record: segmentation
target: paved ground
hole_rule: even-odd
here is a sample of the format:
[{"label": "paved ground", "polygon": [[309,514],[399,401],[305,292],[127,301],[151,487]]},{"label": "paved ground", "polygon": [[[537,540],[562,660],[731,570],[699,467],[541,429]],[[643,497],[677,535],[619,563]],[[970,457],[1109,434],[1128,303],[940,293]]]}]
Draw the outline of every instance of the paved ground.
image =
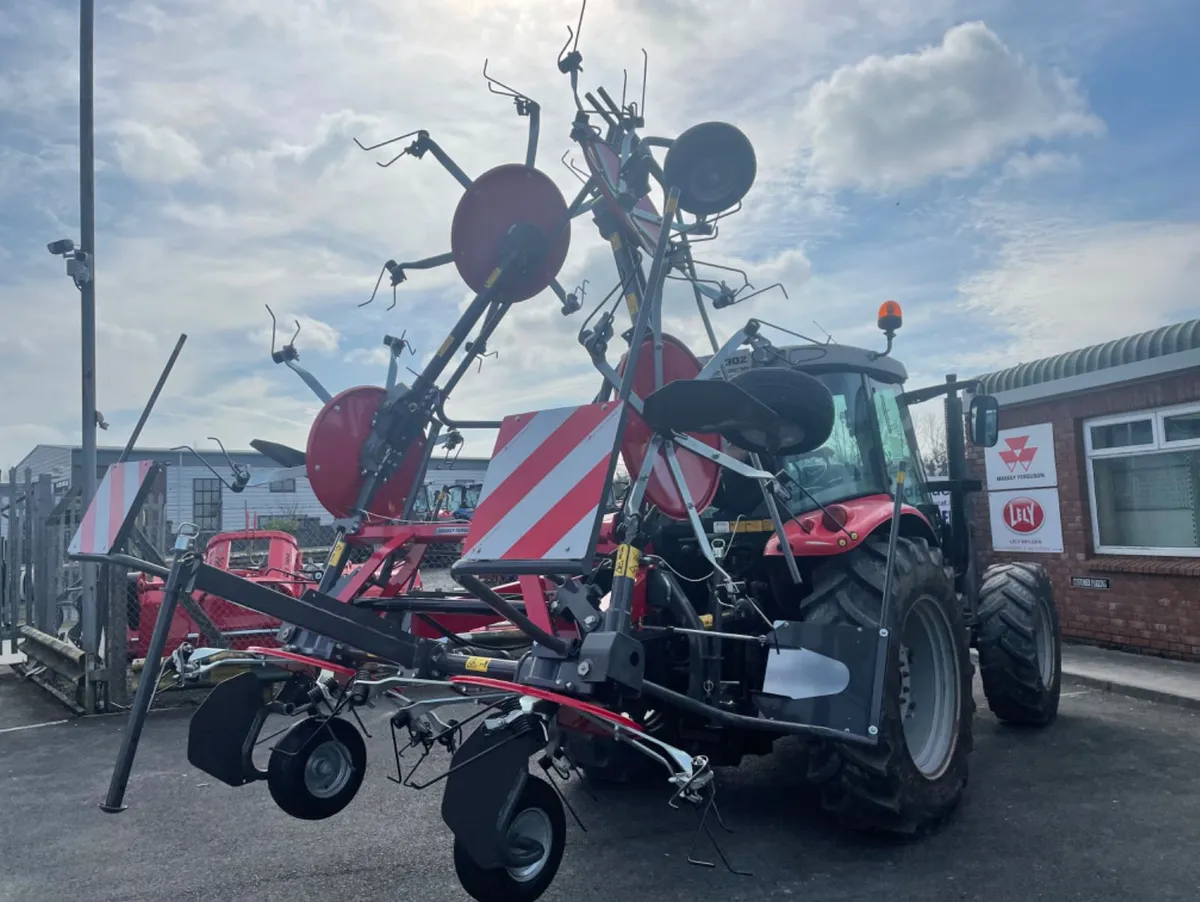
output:
[{"label": "paved ground", "polygon": [[[1067,688],[1059,723],[1042,734],[1004,729],[986,712],[977,719],[971,788],[959,813],[940,833],[915,845],[870,842],[830,831],[805,798],[792,775],[798,760],[794,746],[723,777],[722,802],[739,834],[726,840],[733,862],[756,872],[752,879],[691,867],[684,860],[693,821],[655,797],[602,793],[599,805],[577,791],[572,794],[590,832],[572,831],[566,862],[546,900],[812,900],[1088,900],[1195,900],[1200,892],[1200,859],[1195,855],[1200,801],[1200,715],[1193,711],[1081,688]],[[214,783],[185,763],[186,711],[156,713],[147,726],[124,815],[110,816],[98,810],[124,723],[121,717],[100,717],[29,729],[11,729],[63,717],[59,708],[15,687],[0,667],[0,901],[25,902],[78,898],[94,902],[220,899],[224,902],[335,900],[446,902],[465,899],[453,876],[447,831],[438,817],[439,794],[400,789],[387,781],[386,732],[376,733],[367,789],[341,817],[322,825],[293,821],[274,808],[263,785],[235,790]]]}]

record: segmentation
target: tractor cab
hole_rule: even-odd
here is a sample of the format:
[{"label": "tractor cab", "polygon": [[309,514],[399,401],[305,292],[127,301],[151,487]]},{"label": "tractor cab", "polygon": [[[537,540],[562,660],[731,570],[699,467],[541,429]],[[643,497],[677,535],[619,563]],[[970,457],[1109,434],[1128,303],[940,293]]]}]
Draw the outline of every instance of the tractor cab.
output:
[{"label": "tractor cab", "polygon": [[[964,576],[970,561],[965,494],[980,490],[979,481],[966,479],[966,441],[988,448],[997,442],[998,404],[992,396],[974,395],[965,414],[961,393],[976,386],[949,376],[945,382],[914,391],[905,391],[908,374],[904,365],[890,355],[893,338],[901,323],[900,306],[890,300],[880,309],[879,324],[888,341],[884,352],[831,343],[800,344],[747,353],[733,358],[724,366],[727,379],[754,367],[791,367],[814,377],[826,387],[833,398],[834,424],[827,441],[813,451],[763,461],[764,467],[787,476],[793,484],[784,518],[794,554],[828,555],[833,551],[825,540],[834,540],[848,524],[850,532],[872,531],[890,519],[896,476],[903,461],[906,471],[902,489],[906,511],[901,526],[940,545],[957,578]],[[912,406],[941,396],[945,397],[947,473],[928,474],[913,424]],[[717,522],[757,521],[769,515],[758,483],[727,470],[714,504]],[[938,496],[950,497],[945,508],[937,502]]]}]

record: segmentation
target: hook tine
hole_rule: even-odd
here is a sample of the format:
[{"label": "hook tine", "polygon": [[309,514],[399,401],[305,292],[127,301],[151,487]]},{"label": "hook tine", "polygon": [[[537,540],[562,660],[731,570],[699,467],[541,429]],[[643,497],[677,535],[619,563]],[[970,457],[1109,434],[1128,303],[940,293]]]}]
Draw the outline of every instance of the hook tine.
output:
[{"label": "hook tine", "polygon": [[381,269],[380,273],[374,288],[368,300],[357,305],[360,308],[364,307],[372,303],[376,296],[379,288],[381,285],[384,274],[387,270],[386,263]]},{"label": "hook tine", "polygon": [[401,141],[419,134],[421,130],[420,129],[370,145],[364,145],[356,136],[353,140],[359,148],[365,151],[370,151]]}]

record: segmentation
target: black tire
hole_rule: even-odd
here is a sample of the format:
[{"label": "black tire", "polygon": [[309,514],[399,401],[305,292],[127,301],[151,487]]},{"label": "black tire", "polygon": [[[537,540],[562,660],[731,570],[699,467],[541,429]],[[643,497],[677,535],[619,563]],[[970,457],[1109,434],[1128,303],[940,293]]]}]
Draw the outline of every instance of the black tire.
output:
[{"label": "black tire", "polygon": [[[781,456],[808,453],[821,446],[830,437],[834,420],[834,407],[831,393],[827,387],[814,377],[796,370],[780,367],[760,367],[746,370],[731,377],[731,382],[774,411],[789,426],[798,428],[802,431],[790,437],[775,453]],[[764,443],[764,435],[739,430],[736,435],[730,435],[731,440],[748,451],[764,454],[773,453]]]},{"label": "black tire", "polygon": [[[973,746],[973,667],[969,651],[969,635],[953,585],[943,569],[941,553],[922,538],[900,538],[897,547],[893,597],[889,607],[887,628],[892,631],[877,746],[864,746],[824,740],[815,741],[809,761],[809,779],[820,788],[821,806],[843,826],[862,831],[909,835],[923,834],[939,825],[957,806],[968,783],[968,759]],[[957,705],[952,697],[945,703],[957,718],[947,724],[948,749],[939,772],[923,773],[914,760],[906,741],[902,703],[901,648],[907,617],[917,604],[926,613],[936,612],[945,627],[946,665],[956,665],[948,674],[957,690]],[[814,590],[801,606],[804,621],[878,628],[887,556],[887,539],[876,535],[855,549],[820,565],[813,574]]]},{"label": "black tire", "polygon": [[476,902],[531,902],[541,896],[550,885],[556,875],[564,853],[566,838],[566,820],[562,802],[557,792],[544,780],[530,776],[518,800],[511,824],[515,827],[524,812],[539,812],[549,833],[548,853],[535,874],[523,880],[509,868],[481,868],[467,853],[456,839],[453,849],[453,857],[456,873],[463,888]]},{"label": "black tire", "polygon": [[[268,764],[268,788],[273,799],[280,808],[293,817],[305,820],[323,820],[341,812],[357,794],[364,778],[367,760],[366,746],[362,736],[352,724],[340,717],[330,718],[308,717],[293,726],[271,752]],[[322,757],[312,764],[314,769],[327,762],[331,767],[345,766],[349,768],[326,786],[319,785],[320,776],[309,769],[310,762],[318,754]]]},{"label": "black tire", "polygon": [[1061,631],[1050,576],[1043,565],[1026,562],[993,565],[986,570],[979,593],[976,634],[982,684],[989,708],[996,717],[1007,723],[1031,726],[1047,726],[1057,718],[1061,689]]},{"label": "black tire", "polygon": [[675,138],[663,161],[664,183],[680,188],[679,208],[685,212],[700,216],[714,215],[734,207],[748,192],[755,181],[757,170],[756,156],[750,139],[738,128],[725,122],[709,121],[693,125]]}]

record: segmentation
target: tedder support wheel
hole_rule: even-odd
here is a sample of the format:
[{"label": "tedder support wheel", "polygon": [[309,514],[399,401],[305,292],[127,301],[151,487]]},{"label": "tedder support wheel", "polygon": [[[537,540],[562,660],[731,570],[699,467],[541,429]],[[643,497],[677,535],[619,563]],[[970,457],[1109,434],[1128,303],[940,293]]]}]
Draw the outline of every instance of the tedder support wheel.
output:
[{"label": "tedder support wheel", "polygon": [[510,850],[521,855],[521,863],[510,867],[482,868],[474,861],[456,839],[454,844],[453,857],[456,873],[463,888],[476,902],[531,902],[541,896],[553,881],[562,860],[566,839],[566,821],[562,801],[552,786],[542,779],[529,776],[516,803],[506,838]]},{"label": "tedder support wheel", "polygon": [[[922,538],[898,538],[887,627],[891,632],[877,745],[869,746],[821,740],[814,745],[807,777],[821,789],[821,805],[843,825],[852,829],[907,835],[922,834],[937,826],[958,804],[968,781],[968,760],[973,744],[972,722],[975,709],[969,636],[953,584],[943,569],[940,552]],[[801,606],[804,621],[878,628],[887,559],[887,538],[875,536],[854,549],[820,565],[813,574],[814,590]]]},{"label": "tedder support wheel", "polygon": [[278,806],[291,816],[306,820],[321,820],[332,816],[343,810],[355,796],[363,781],[367,759],[366,745],[360,733],[351,723],[340,717],[329,718],[310,716],[294,725],[272,750],[269,758],[267,783],[271,796]]},{"label": "tedder support wheel", "polygon": [[1057,716],[1061,687],[1061,639],[1060,624],[1049,574],[1041,564],[1017,562],[993,565],[985,571],[979,593],[976,638],[982,683],[989,709],[1001,721],[1022,725],[1043,726],[1050,724]]}]

